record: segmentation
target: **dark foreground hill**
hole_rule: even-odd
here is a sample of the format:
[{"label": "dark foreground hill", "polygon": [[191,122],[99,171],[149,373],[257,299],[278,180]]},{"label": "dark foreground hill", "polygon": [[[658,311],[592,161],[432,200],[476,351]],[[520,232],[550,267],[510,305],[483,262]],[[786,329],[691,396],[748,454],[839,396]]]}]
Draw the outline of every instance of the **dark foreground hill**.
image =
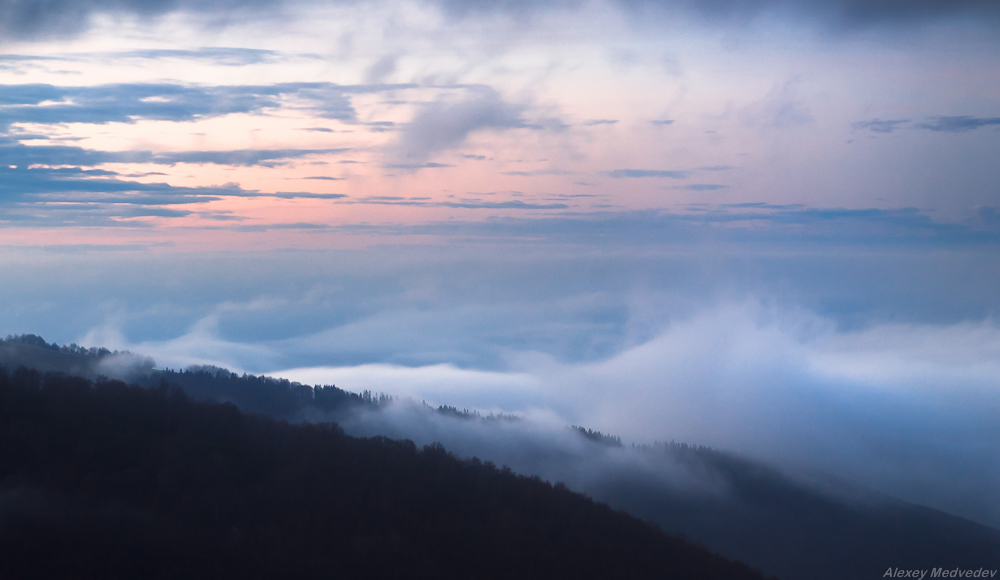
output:
[{"label": "dark foreground hill", "polygon": [[[702,447],[663,445],[639,449],[622,448],[618,438],[578,429],[573,431],[591,444],[587,455],[567,454],[559,445],[536,441],[507,456],[492,454],[490,449],[468,446],[462,455],[485,457],[510,464],[523,473],[538,473],[553,481],[564,480],[574,489],[656,524],[666,531],[679,532],[728,557],[743,561],[782,580],[881,579],[888,568],[913,569],[1000,569],[1000,530],[862,489],[837,484],[805,482],[753,461]],[[244,410],[294,422],[336,420],[348,426],[353,415],[378,416],[388,399],[367,393],[355,394],[331,386],[311,387],[279,379],[235,374],[223,369],[203,368],[183,371],[155,370],[139,356],[60,347],[36,338],[13,337],[11,341],[0,341],[0,361],[36,363],[45,370],[71,371],[82,368],[92,378],[113,369],[153,389],[163,381],[179,386],[193,400],[232,403]],[[471,429],[476,422],[473,416],[445,407],[427,412],[466,422]],[[700,486],[678,487],[668,474],[680,471],[692,475]],[[460,440],[440,438],[453,447],[461,450]],[[722,493],[702,493],[699,487],[722,489]],[[638,455],[636,461],[622,459]]]},{"label": "dark foreground hill", "polygon": [[586,578],[760,579],[760,573],[562,487],[475,460],[459,461],[438,445],[417,449],[412,442],[348,437],[333,424],[295,426],[260,416],[245,415],[234,406],[194,402],[176,387],[142,388],[108,380],[97,381],[19,368],[10,374],[0,366],[0,578],[38,578]]}]

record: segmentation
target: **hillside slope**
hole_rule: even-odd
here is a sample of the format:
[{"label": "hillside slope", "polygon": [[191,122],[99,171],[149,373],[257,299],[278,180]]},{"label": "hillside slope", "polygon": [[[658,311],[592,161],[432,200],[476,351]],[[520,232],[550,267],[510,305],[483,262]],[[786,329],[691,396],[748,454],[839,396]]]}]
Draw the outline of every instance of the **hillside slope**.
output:
[{"label": "hillside slope", "polygon": [[410,441],[350,438],[332,424],[294,426],[260,416],[246,416],[234,406],[192,402],[178,389],[165,385],[152,389],[23,369],[0,372],[0,577],[163,578],[604,578],[761,579],[762,574],[569,490],[475,460],[460,461],[437,445],[418,450]]},{"label": "hillside slope", "polygon": [[608,475],[584,490],[594,497],[659,524],[664,530],[679,531],[726,555],[741,560],[782,579],[801,580],[878,579],[891,567],[911,570],[1000,568],[1000,530],[935,510],[834,481],[804,483],[774,469],[726,453],[683,445],[659,445],[643,450],[649,455],[670,462],[690,465],[702,472],[708,472],[726,488],[723,494],[684,493],[664,486],[661,480],[639,473],[625,471]]},{"label": "hillside slope", "polygon": [[[556,443],[525,439],[525,444],[507,450],[470,443],[470,433],[489,440],[493,431],[475,432],[475,421],[465,421],[466,427],[443,430],[425,441],[442,441],[465,457],[477,456],[511,465],[521,473],[538,474],[552,481],[566,481],[573,489],[704,544],[708,548],[786,580],[880,579],[887,568],[924,569],[943,567],[1000,568],[1000,530],[945,513],[839,483],[804,481],[745,458],[701,447],[668,444],[639,448],[621,448],[617,438],[579,429],[569,430],[583,442],[583,455],[570,453]],[[369,393],[355,394],[329,385],[315,388],[279,379],[235,374],[223,369],[203,368],[185,371],[151,370],[131,374],[151,388],[163,381],[180,386],[191,399],[233,403],[241,409],[291,421],[341,421],[347,427],[352,417],[381,415],[386,401]],[[416,438],[385,417],[368,433],[391,434],[398,438]],[[46,354],[49,367],[71,369],[78,359],[68,355],[61,364],[57,356]],[[695,486],[677,486],[670,473],[694,474]],[[454,408],[437,409],[438,418],[469,419]],[[43,348],[27,344],[26,350]],[[716,490],[706,493],[699,486]]]}]

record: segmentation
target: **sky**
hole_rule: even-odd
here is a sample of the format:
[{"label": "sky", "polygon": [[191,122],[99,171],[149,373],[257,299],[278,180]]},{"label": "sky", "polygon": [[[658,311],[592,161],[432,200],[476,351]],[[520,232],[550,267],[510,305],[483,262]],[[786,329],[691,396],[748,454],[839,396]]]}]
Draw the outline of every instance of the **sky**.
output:
[{"label": "sky", "polygon": [[991,1],[724,0],[504,1],[118,0],[0,1],[0,334],[37,333],[51,341],[124,349],[152,356],[162,368],[206,364],[482,410],[512,413],[619,434],[626,442],[683,441],[728,449],[775,463],[825,470],[888,493],[1000,526],[1000,435],[993,419],[1000,410],[1000,163],[1000,5]]}]

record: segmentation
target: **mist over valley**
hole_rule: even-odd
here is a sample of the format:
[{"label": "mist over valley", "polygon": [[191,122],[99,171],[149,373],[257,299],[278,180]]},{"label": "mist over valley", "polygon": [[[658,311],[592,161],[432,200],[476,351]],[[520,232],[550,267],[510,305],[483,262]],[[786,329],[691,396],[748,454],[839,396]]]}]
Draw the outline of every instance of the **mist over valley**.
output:
[{"label": "mist over valley", "polygon": [[579,577],[780,578],[982,577],[1000,570],[1000,163],[1000,10],[994,0],[712,0],[471,1],[467,0],[49,0],[0,2],[0,338],[0,577],[169,577],[528,578]]}]

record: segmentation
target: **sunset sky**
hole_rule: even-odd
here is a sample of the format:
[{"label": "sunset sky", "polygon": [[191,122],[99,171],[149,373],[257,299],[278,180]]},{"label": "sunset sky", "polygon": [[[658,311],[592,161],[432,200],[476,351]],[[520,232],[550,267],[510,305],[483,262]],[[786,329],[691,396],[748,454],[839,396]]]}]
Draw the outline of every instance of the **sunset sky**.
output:
[{"label": "sunset sky", "polygon": [[626,0],[356,1],[265,0],[0,0],[0,334],[37,333],[51,341],[125,349],[152,356],[160,367],[208,364],[479,409],[511,412],[618,433],[627,441],[685,440],[841,473],[878,489],[984,521],[1000,524],[1000,223],[1000,3],[986,0]]}]

